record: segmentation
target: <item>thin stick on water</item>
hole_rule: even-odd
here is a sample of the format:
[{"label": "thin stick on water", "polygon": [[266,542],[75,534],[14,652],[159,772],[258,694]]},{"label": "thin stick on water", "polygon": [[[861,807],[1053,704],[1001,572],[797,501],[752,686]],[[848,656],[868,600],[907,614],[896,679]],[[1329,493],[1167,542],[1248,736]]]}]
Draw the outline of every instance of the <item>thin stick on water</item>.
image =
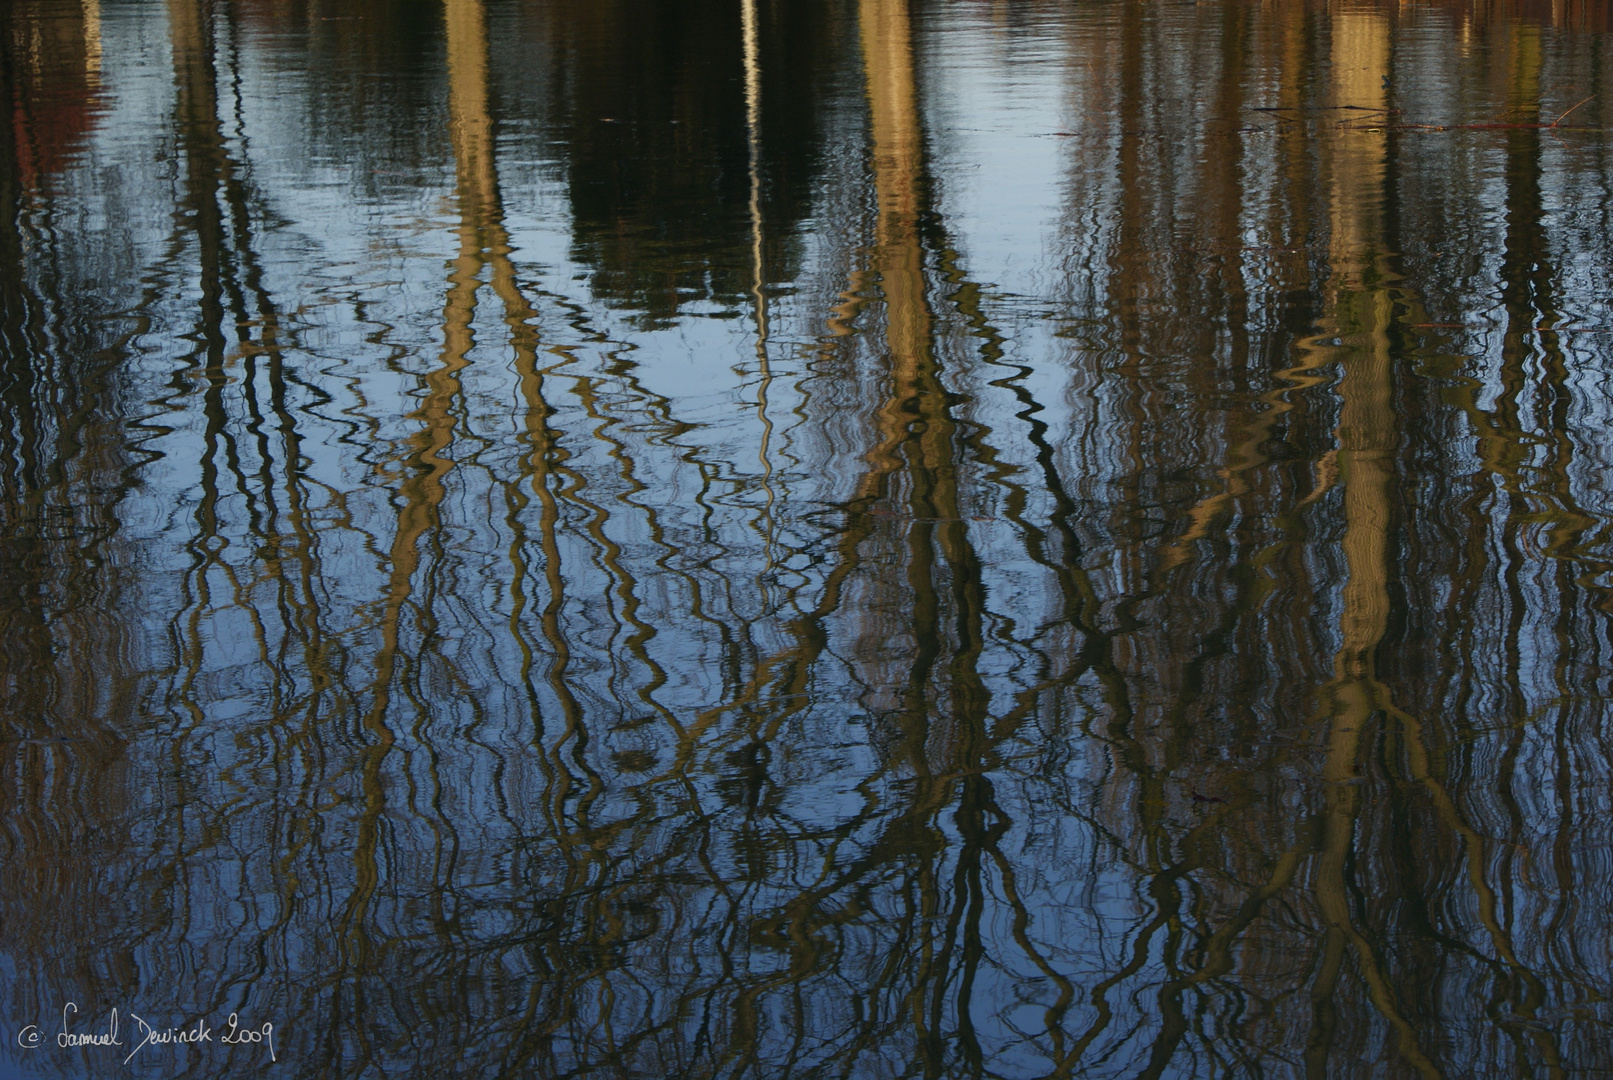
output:
[{"label": "thin stick on water", "polygon": [[1592,100],[1595,95],[1591,95],[1581,101],[1563,113],[1552,123],[1551,127],[1555,128],[1565,118],[1583,105]]}]

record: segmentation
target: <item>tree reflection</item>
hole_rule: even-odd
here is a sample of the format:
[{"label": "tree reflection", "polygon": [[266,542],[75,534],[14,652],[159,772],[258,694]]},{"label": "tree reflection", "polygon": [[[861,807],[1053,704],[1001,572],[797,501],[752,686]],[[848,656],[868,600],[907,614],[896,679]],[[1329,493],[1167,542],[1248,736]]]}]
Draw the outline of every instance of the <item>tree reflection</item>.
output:
[{"label": "tree reflection", "polygon": [[[11,125],[0,139],[0,318],[6,837],[25,889],[4,906],[7,1003],[66,1000],[274,1018],[296,1074],[1049,1076],[1576,1074],[1606,1064],[1606,738],[1607,621],[1600,264],[1606,249],[1606,141],[1552,116],[1601,126],[1605,18],[1586,4],[966,6],[908,1],[558,4],[170,0],[129,11],[29,1],[0,14]],[[1056,141],[1051,250],[1021,282],[992,246],[1022,209],[969,198],[970,140],[1053,84],[1064,98]],[[96,119],[103,107],[163,116],[161,160]],[[113,244],[59,225],[142,205]],[[158,75],[128,59],[156,19],[170,49]],[[224,1058],[198,1055],[162,1067],[215,1076]]]}]

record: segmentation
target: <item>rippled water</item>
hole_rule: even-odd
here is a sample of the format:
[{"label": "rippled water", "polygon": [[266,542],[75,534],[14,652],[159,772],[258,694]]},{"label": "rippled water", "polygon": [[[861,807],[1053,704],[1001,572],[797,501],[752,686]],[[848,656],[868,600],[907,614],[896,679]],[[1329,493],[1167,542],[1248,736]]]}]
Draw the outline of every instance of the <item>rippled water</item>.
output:
[{"label": "rippled water", "polygon": [[[0,21],[0,799],[0,1074],[217,1077],[1588,1077],[1613,1075],[1613,309],[1613,38],[1600,0],[1374,4],[825,0],[7,0]],[[61,1045],[113,1030],[121,1047]]]}]

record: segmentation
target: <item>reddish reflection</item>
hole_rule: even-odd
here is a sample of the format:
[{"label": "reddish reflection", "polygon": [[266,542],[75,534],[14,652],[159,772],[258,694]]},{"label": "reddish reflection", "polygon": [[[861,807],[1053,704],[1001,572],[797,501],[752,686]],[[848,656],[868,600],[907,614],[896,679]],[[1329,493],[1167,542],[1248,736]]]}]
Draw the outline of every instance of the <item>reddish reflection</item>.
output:
[{"label": "reddish reflection", "polygon": [[96,123],[100,111],[102,43],[99,0],[14,0],[0,16],[0,87],[5,92],[10,141],[20,181],[25,189],[35,189],[46,176],[61,171]]}]

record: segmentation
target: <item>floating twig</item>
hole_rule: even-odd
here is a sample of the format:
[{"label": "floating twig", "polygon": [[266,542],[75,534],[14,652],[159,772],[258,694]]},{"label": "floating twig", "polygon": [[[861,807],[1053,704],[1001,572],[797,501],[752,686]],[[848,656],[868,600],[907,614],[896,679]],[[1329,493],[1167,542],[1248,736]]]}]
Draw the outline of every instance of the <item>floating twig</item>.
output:
[{"label": "floating twig", "polygon": [[1591,95],[1582,100],[1562,114],[1550,126],[1555,129],[1561,122],[1565,118],[1583,105],[1590,101],[1595,95]]},{"label": "floating twig", "polygon": [[[1398,130],[1417,130],[1433,132],[1440,132],[1464,130],[1521,130],[1530,129],[1549,130],[1558,129],[1558,123],[1493,122],[1446,125],[1414,124],[1407,123],[1392,125]],[[1560,130],[1571,131],[1593,131],[1602,130],[1586,125],[1573,125]]]}]

